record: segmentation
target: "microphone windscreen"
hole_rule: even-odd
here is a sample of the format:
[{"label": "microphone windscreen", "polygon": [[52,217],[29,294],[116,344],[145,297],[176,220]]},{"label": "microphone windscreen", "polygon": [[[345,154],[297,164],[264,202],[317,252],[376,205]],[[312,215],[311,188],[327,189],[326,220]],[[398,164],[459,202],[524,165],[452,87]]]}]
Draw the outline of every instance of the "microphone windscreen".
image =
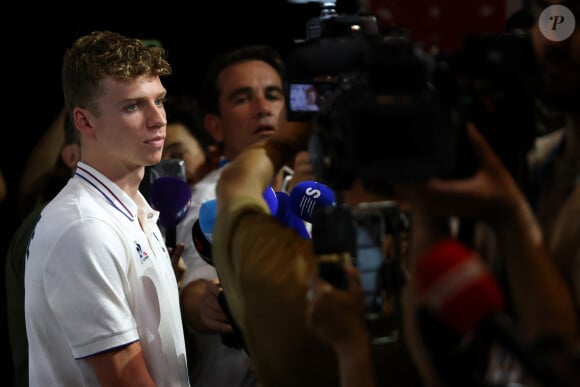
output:
[{"label": "microphone windscreen", "polygon": [[200,207],[198,218],[200,228],[207,240],[211,243],[213,238],[213,232],[215,224],[217,213],[217,199],[210,199],[212,200],[205,201]]},{"label": "microphone windscreen", "polygon": [[196,250],[204,261],[209,264],[213,266],[212,253],[211,248],[211,244],[206,237],[200,226],[200,219],[197,219],[194,223],[192,229],[192,240]]},{"label": "microphone windscreen", "polygon": [[150,196],[152,207],[159,212],[159,224],[168,229],[177,225],[185,216],[191,204],[191,191],[189,185],[180,178],[172,176],[164,176],[158,178],[152,182],[150,189]]},{"label": "microphone windscreen", "polygon": [[263,192],[263,197],[267,204],[269,208],[272,215],[276,214],[278,210],[278,201],[275,190],[270,186],[268,186]]},{"label": "microphone windscreen", "polygon": [[310,234],[303,220],[293,213],[290,207],[289,200],[289,195],[283,192],[276,192],[278,207],[277,214],[276,212],[275,216],[281,223],[297,232],[300,236],[306,239],[310,239]]},{"label": "microphone windscreen", "polygon": [[306,180],[296,185],[291,191],[289,195],[289,201],[291,210],[297,215],[304,220],[311,223],[312,221],[312,214],[315,207],[323,207],[335,205],[335,200],[336,202],[334,191],[324,184],[311,180]]},{"label": "microphone windscreen", "polygon": [[[202,258],[208,263],[213,265],[211,253],[211,246],[213,239],[214,228],[217,215],[217,199],[211,199],[202,203],[199,210],[198,218],[194,223],[192,230],[192,238],[196,249]],[[278,200],[275,192],[272,187],[268,186],[263,193],[263,197],[273,215],[277,213],[278,207]]]},{"label": "microphone windscreen", "polygon": [[415,275],[420,293],[424,296],[426,303],[440,319],[460,333],[465,334],[473,330],[482,319],[494,313],[502,310],[504,306],[504,299],[500,287],[490,272],[476,253],[456,240],[446,239],[438,242],[419,257],[415,266]]},{"label": "microphone windscreen", "polygon": [[[211,199],[202,203],[200,207],[198,216],[199,224],[201,230],[209,242],[212,243],[213,236],[213,232],[217,215],[217,199]],[[266,201],[272,214],[276,215],[278,208],[278,199],[275,192],[271,186],[269,186],[264,190],[263,195],[264,200]]]}]

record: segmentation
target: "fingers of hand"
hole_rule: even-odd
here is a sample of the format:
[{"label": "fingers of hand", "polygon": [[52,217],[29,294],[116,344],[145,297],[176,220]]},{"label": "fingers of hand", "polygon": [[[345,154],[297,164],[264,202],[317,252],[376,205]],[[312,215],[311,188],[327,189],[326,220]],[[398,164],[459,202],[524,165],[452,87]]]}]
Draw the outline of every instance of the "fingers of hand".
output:
[{"label": "fingers of hand", "polygon": [[181,243],[175,246],[175,248],[169,248],[170,256],[172,263],[174,267],[178,264],[181,259],[182,254],[184,250],[184,245],[185,244]]}]

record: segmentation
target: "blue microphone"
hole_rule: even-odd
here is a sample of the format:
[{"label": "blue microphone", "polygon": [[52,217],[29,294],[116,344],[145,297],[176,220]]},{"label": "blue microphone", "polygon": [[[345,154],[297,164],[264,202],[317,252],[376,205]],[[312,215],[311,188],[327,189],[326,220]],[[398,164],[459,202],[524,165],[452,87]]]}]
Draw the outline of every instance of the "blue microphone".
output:
[{"label": "blue microphone", "polygon": [[268,186],[263,192],[263,198],[266,202],[267,203],[269,208],[272,215],[276,214],[278,210],[278,199],[276,193],[272,187]]},{"label": "blue microphone", "polygon": [[278,205],[278,210],[275,216],[281,223],[297,232],[300,236],[306,239],[310,239],[311,237],[309,232],[305,225],[304,220],[297,215],[293,212],[290,206],[290,200],[289,195],[283,192],[276,192],[277,199]]},{"label": "blue microphone", "polygon": [[334,206],[336,202],[334,191],[324,184],[311,180],[306,180],[296,185],[291,191],[289,195],[289,204],[292,211],[302,219],[312,224],[312,215],[315,208],[320,207]]},{"label": "blue microphone", "polygon": [[[217,213],[217,199],[212,199],[202,203],[199,211],[198,218],[194,223],[192,229],[192,239],[195,247],[201,257],[208,264],[213,265],[211,247],[214,229]],[[270,185],[263,191],[263,197],[266,202],[271,213],[274,215],[278,212],[279,205],[276,193]]]},{"label": "blue microphone", "polygon": [[217,199],[213,199],[205,202],[200,206],[199,214],[198,218],[200,227],[203,234],[208,241],[212,244],[213,236],[213,232],[215,224],[217,211]]},{"label": "blue microphone", "polygon": [[159,212],[159,218],[158,223],[165,229],[166,243],[167,247],[175,247],[176,241],[175,229],[177,225],[186,215],[191,203],[191,191],[189,185],[180,178],[172,176],[162,176],[153,181],[150,187],[151,206]]},{"label": "blue microphone", "polygon": [[213,265],[211,246],[217,211],[217,203],[216,198],[203,203],[200,207],[198,218],[194,223],[192,229],[192,238],[194,245],[200,256],[206,263]]}]

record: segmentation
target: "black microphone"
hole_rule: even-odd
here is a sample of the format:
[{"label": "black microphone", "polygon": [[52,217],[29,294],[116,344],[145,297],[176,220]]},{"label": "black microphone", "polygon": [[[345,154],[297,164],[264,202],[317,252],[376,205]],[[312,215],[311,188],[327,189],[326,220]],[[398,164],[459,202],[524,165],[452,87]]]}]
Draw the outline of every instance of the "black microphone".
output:
[{"label": "black microphone", "polygon": [[200,207],[198,217],[195,221],[192,228],[192,238],[194,246],[202,259],[207,263],[213,266],[212,253],[211,248],[213,236],[213,231],[216,219],[217,203],[216,199],[205,201]]},{"label": "black microphone", "polygon": [[[214,266],[212,255],[212,244],[214,229],[217,213],[217,199],[212,199],[203,203],[200,207],[198,218],[194,223],[192,229],[192,239],[195,247],[201,258],[207,263]],[[222,290],[218,295],[217,299],[220,306],[224,312],[233,329],[233,333],[219,333],[223,344],[229,347],[239,349],[245,349],[245,345],[242,333],[239,327],[235,321],[228,306],[224,291]],[[270,210],[278,206],[275,194],[272,188],[267,188],[264,192],[264,198],[268,203]]]}]

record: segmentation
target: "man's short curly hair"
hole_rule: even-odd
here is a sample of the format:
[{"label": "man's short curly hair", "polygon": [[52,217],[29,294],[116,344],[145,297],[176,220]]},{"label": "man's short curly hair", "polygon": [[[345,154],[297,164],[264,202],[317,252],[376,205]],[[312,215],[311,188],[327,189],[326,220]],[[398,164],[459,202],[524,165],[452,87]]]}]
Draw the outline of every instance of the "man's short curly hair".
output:
[{"label": "man's short curly hair", "polygon": [[166,59],[166,51],[160,47],[147,47],[141,40],[124,36],[120,34],[108,31],[95,31],[77,39],[65,54],[61,71],[64,99],[67,110],[70,114],[74,108],[78,106],[90,109],[97,115],[98,110],[94,102],[100,91],[100,81],[107,77],[120,81],[128,81],[143,76],[165,76],[171,74],[172,70],[170,65]]}]

